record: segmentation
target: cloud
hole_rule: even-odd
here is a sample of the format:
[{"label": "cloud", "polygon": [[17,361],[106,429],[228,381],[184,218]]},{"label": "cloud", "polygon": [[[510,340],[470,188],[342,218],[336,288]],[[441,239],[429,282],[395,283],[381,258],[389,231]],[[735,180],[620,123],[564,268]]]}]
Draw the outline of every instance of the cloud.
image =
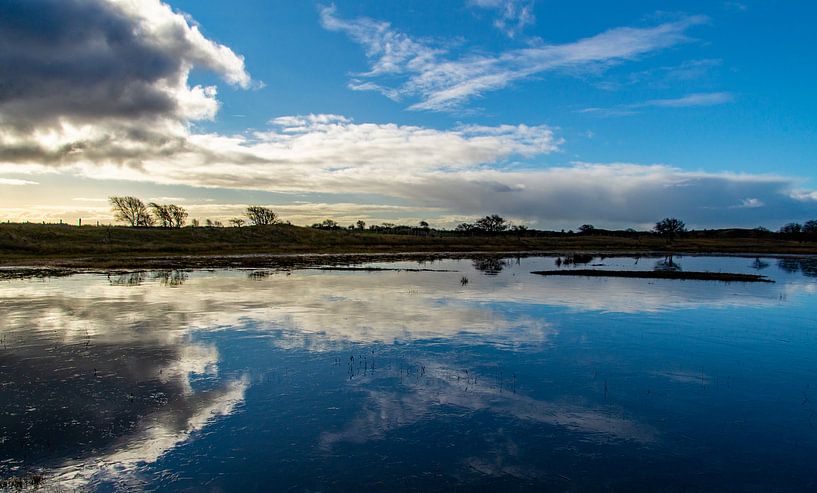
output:
[{"label": "cloud", "polygon": [[[543,124],[461,125],[448,129],[389,123],[357,122],[345,115],[322,114],[281,116],[270,121],[268,127],[239,134],[196,133],[193,121],[214,116],[219,106],[215,87],[188,86],[188,74],[196,67],[212,70],[239,88],[254,85],[240,56],[203,36],[193,22],[157,0],[136,1],[114,0],[43,0],[39,3],[13,3],[0,21],[0,68],[4,69],[4,83],[0,91],[0,172],[21,179],[39,173],[58,173],[104,180],[127,180],[173,185],[302,193],[345,194],[343,218],[362,214],[362,207],[400,203],[402,212],[378,210],[365,218],[449,220],[495,212],[544,227],[577,221],[612,224],[650,223],[659,215],[681,215],[690,225],[751,224],[814,216],[814,195],[795,178],[686,172],[667,166],[616,164],[545,166],[544,157],[560,152],[563,141],[552,127]],[[570,44],[533,46],[496,55],[470,54],[456,58],[425,40],[417,41],[391,28],[390,24],[365,18],[349,21],[338,18],[332,7],[321,10],[325,28],[344,32],[365,46],[372,63],[370,72],[358,75],[362,89],[373,79],[395,98],[419,97],[418,107],[447,108],[516,80],[548,70],[602,67],[687,41],[686,30],[706,19],[690,17],[648,28],[619,28]],[[42,213],[61,220],[65,213],[88,220],[109,221],[108,208],[53,205],[24,213],[6,208],[2,213],[35,221]],[[727,93],[698,93],[681,98],[646,101],[641,107],[672,107],[720,103],[732,97]],[[307,222],[328,211],[313,207],[293,212]],[[403,77],[405,82],[393,89],[379,79]],[[356,202],[349,194],[370,197]]]},{"label": "cloud", "polygon": [[214,118],[218,108],[215,87],[189,86],[187,77],[194,68],[212,70],[233,86],[249,89],[253,82],[244,65],[244,60],[227,47],[205,38],[197,26],[159,0],[42,0],[35,2],[18,2],[3,0],[0,21],[0,72],[4,75],[0,88],[0,161],[34,161],[58,163],[71,160],[74,154],[97,154],[99,159],[120,162],[136,159],[148,148],[169,154],[184,146],[184,136],[188,123],[193,120]]},{"label": "cloud", "polygon": [[603,108],[599,107],[587,108],[580,111],[586,113],[597,114],[603,116],[626,116],[636,114],[640,110],[648,108],[672,108],[705,107],[727,104],[734,101],[734,95],[728,92],[714,92],[710,93],[695,93],[676,98],[658,99],[654,99],[642,102]]},{"label": "cloud", "polygon": [[16,179],[0,178],[0,186],[18,186],[33,185],[37,185],[37,182],[28,180]]},{"label": "cloud", "polygon": [[[646,28],[619,27],[574,42],[563,44],[539,44],[495,54],[468,52],[456,56],[444,47],[437,47],[429,40],[416,40],[392,27],[389,23],[366,18],[344,20],[337,16],[335,7],[323,7],[321,11],[321,23],[325,29],[344,33],[363,46],[371,66],[370,71],[357,75],[350,84],[356,90],[376,90],[393,99],[412,98],[419,99],[409,107],[416,110],[446,111],[459,108],[468,101],[491,91],[503,88],[515,81],[528,78],[544,72],[600,69],[689,41],[686,31],[692,27],[706,22],[708,18],[701,16],[683,17],[677,20]],[[502,6],[509,2],[491,2],[485,1],[482,6]],[[396,85],[388,85],[393,81],[397,81]]]},{"label": "cloud", "polygon": [[470,5],[478,8],[489,9],[497,11],[499,15],[494,22],[494,26],[507,36],[513,38],[528,26],[535,22],[535,17],[533,13],[533,8],[534,4],[533,0],[468,0]]}]

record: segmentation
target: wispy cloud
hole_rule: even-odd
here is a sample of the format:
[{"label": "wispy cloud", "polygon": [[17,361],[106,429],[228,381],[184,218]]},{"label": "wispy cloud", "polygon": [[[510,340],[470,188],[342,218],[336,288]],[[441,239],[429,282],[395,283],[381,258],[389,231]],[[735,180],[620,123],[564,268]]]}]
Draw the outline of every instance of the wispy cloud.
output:
[{"label": "wispy cloud", "polygon": [[469,0],[469,4],[475,7],[492,10],[496,11],[498,15],[493,24],[499,30],[509,37],[513,38],[528,26],[534,24],[535,18],[533,11],[534,4],[534,0]]},{"label": "wispy cloud", "polygon": [[603,116],[624,116],[636,114],[641,110],[648,108],[680,108],[713,106],[726,104],[734,101],[734,94],[727,92],[715,92],[711,93],[695,93],[676,98],[656,99],[630,104],[607,107],[592,107],[581,110],[582,113],[586,113],[597,114]]},{"label": "wispy cloud", "polygon": [[27,180],[18,179],[0,178],[0,186],[4,185],[7,186],[18,186],[33,185],[37,185],[38,182]]},{"label": "wispy cloud", "polygon": [[692,27],[708,22],[705,16],[689,16],[655,26],[642,28],[618,27],[587,38],[564,44],[539,44],[494,54],[486,54],[474,51],[455,55],[443,46],[437,46],[429,40],[416,40],[394,28],[387,22],[364,18],[346,20],[338,17],[335,7],[324,7],[320,10],[322,27],[332,31],[343,32],[364,47],[371,68],[368,72],[356,75],[350,85],[357,90],[377,90],[393,99],[412,98],[418,100],[409,106],[416,110],[444,111],[459,108],[468,101],[489,92],[503,88],[514,82],[546,72],[601,69],[676,45],[690,41],[687,31]]}]

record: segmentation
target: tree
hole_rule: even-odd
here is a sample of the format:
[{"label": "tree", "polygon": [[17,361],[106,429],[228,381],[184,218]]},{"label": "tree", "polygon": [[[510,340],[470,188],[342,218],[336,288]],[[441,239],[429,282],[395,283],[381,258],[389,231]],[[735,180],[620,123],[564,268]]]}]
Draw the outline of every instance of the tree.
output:
[{"label": "tree", "polygon": [[779,232],[783,234],[799,234],[803,228],[801,224],[797,223],[789,223],[780,228]]},{"label": "tree", "polygon": [[594,225],[588,224],[584,224],[578,228],[579,232],[585,234],[592,234],[595,229]]},{"label": "tree", "polygon": [[169,213],[168,206],[159,204],[154,202],[147,204],[152,211],[154,217],[161,227],[170,227],[172,224],[172,218]]},{"label": "tree", "polygon": [[251,223],[254,225],[259,226],[275,224],[278,220],[278,216],[271,209],[260,206],[249,206],[246,211],[246,215]]},{"label": "tree", "polygon": [[657,233],[667,238],[668,243],[676,236],[686,231],[685,223],[679,219],[675,218],[665,218],[655,224],[654,231]]},{"label": "tree", "polygon": [[817,220],[809,220],[804,223],[802,228],[802,232],[806,234],[813,235],[817,234]]},{"label": "tree", "polygon": [[163,205],[152,202],[149,205],[157,222],[161,224],[162,227],[171,227],[180,228],[185,224],[188,214],[184,208],[174,204],[167,204]]},{"label": "tree", "polygon": [[187,219],[189,215],[187,211],[183,207],[173,204],[167,205],[168,210],[171,220],[171,225],[176,228],[180,228],[185,225]]},{"label": "tree", "polygon": [[365,229],[365,227],[366,223],[362,220],[358,220],[356,223],[356,225],[357,229],[361,230]]},{"label": "tree", "polygon": [[[340,225],[335,221],[331,219],[326,219],[320,223],[314,223],[311,227],[315,229],[332,230],[341,229]],[[350,229],[354,228],[354,225],[350,225]]]},{"label": "tree", "polygon": [[233,226],[241,228],[246,222],[243,218],[236,217],[229,220],[229,221]]},{"label": "tree", "polygon": [[429,229],[429,224],[427,221],[423,220],[419,222],[419,224],[420,228],[425,229]]},{"label": "tree", "polygon": [[132,226],[153,226],[153,219],[150,215],[146,206],[140,199],[130,196],[111,196],[109,199],[116,220],[128,223]]},{"label": "tree", "polygon": [[507,230],[509,226],[505,219],[496,214],[490,216],[486,216],[480,220],[476,221],[476,227],[484,231],[494,233],[501,232]]}]

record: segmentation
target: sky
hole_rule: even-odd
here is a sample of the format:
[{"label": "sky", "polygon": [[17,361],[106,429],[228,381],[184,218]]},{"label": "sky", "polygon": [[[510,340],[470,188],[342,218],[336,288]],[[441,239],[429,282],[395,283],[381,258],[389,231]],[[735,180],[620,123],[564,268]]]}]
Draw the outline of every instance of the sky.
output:
[{"label": "sky", "polygon": [[519,224],[546,229],[575,229],[584,223],[613,228],[648,228],[662,217],[679,217],[692,227],[769,227],[817,218],[817,41],[815,1],[728,1],[366,0],[326,2],[262,0],[0,0],[0,221],[111,223],[109,195],[135,195],[147,201],[184,205],[193,218],[227,221],[251,204],[269,206],[291,223],[307,225],[330,218],[346,225],[358,220],[449,227],[495,212]]}]

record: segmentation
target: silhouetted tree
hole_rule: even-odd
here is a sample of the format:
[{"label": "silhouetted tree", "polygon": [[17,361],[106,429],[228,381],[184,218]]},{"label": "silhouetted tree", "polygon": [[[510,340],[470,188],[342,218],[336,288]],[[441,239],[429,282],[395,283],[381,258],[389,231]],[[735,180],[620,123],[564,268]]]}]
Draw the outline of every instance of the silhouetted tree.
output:
[{"label": "silhouetted tree", "polygon": [[779,232],[785,234],[797,234],[801,232],[803,228],[802,224],[796,223],[789,223],[780,228]]},{"label": "silhouetted tree", "polygon": [[236,217],[238,218],[233,218],[228,221],[234,226],[239,228],[245,224],[246,222],[244,219],[240,218]]},{"label": "silhouetted tree", "polygon": [[680,234],[686,231],[685,223],[679,219],[675,218],[665,218],[655,224],[654,231],[667,239],[668,243],[670,241]]},{"label": "silhouetted tree", "polygon": [[189,215],[187,211],[183,207],[173,204],[167,205],[168,210],[171,220],[171,225],[176,228],[180,228],[185,225],[187,219]]},{"label": "silhouetted tree", "polygon": [[802,232],[806,234],[814,235],[817,234],[817,220],[809,220],[804,223],[802,227]]},{"label": "silhouetted tree", "polygon": [[148,205],[152,211],[154,217],[159,224],[163,227],[170,227],[172,224],[172,219],[167,205],[162,205],[151,201]]},{"label": "silhouetted tree", "polygon": [[132,226],[153,226],[153,219],[150,215],[146,206],[140,199],[130,196],[111,196],[109,199],[116,220],[128,223]]},{"label": "silhouetted tree", "polygon": [[311,226],[312,228],[319,229],[331,230],[340,229],[339,224],[335,221],[331,219],[326,219],[320,223],[316,223]]},{"label": "silhouetted tree", "polygon": [[260,206],[249,206],[246,211],[246,215],[251,223],[258,226],[263,225],[270,225],[278,221],[278,217],[271,209]]},{"label": "silhouetted tree", "polygon": [[595,229],[594,225],[588,224],[582,224],[578,229],[579,232],[584,234],[588,234],[592,233]]},{"label": "silhouetted tree", "polygon": [[509,226],[505,219],[496,214],[486,216],[475,223],[478,229],[480,229],[484,231],[493,233],[500,232],[507,230]]},{"label": "silhouetted tree", "polygon": [[365,229],[366,224],[364,221],[360,220],[359,219],[356,223],[356,225],[357,229],[361,230]]}]

